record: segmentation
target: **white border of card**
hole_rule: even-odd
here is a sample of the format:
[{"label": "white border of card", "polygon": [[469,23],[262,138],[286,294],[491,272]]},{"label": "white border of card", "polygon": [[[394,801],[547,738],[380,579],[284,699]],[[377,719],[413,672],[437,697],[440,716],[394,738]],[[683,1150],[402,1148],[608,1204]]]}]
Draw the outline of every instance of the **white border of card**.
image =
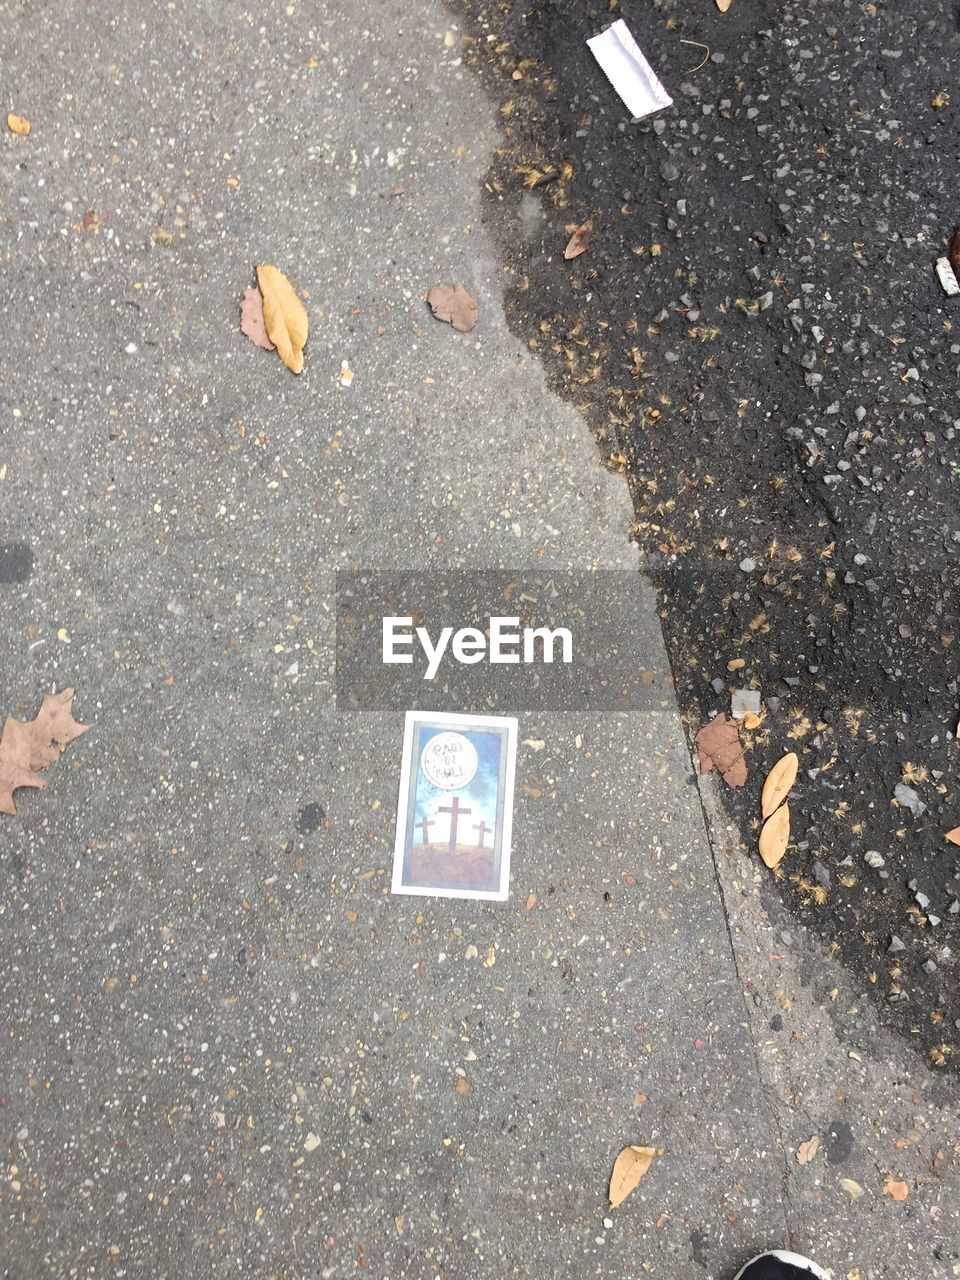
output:
[{"label": "white border of card", "polygon": [[[506,901],[509,894],[512,824],[517,741],[517,722],[516,718],[420,711],[406,711],[404,731],[391,892],[397,894]],[[416,816],[416,792],[422,778],[419,744],[420,732],[424,728],[471,732],[491,732],[498,735],[501,743],[496,800],[496,812],[492,832],[496,886],[486,889],[448,887],[442,883],[412,883],[409,871]],[[482,842],[485,833],[481,830],[479,836]]]}]

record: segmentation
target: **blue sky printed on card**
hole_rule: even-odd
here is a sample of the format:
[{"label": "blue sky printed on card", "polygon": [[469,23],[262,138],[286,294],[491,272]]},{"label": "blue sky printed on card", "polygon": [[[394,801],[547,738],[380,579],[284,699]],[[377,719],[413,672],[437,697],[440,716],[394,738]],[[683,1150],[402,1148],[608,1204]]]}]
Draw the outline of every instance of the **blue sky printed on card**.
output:
[{"label": "blue sky printed on card", "polygon": [[[470,783],[454,791],[438,788],[429,782],[418,767],[416,788],[413,843],[423,843],[423,819],[428,818],[428,843],[433,844],[445,843],[449,840],[451,816],[437,811],[442,807],[450,807],[451,796],[457,796],[462,814],[458,819],[457,842],[462,845],[479,845],[478,823],[485,822],[484,847],[493,848],[502,737],[498,732],[461,731],[477,750],[478,768]],[[445,728],[424,728],[420,731],[417,760],[432,736],[449,730]]]}]

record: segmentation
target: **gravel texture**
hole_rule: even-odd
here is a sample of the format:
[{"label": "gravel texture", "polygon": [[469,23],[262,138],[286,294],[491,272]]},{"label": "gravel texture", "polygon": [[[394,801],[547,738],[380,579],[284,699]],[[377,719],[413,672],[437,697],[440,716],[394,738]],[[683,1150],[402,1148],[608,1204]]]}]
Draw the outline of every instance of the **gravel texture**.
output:
[{"label": "gravel texture", "polygon": [[[698,797],[651,595],[635,646],[652,679],[650,705],[628,716],[523,716],[519,759],[512,899],[502,906],[392,898],[387,894],[402,714],[337,714],[332,702],[333,571],[356,566],[633,566],[628,486],[600,464],[581,417],[546,387],[539,358],[510,332],[502,305],[503,265],[480,221],[483,185],[508,122],[465,63],[471,33],[429,0],[376,6],[94,6],[59,1],[8,8],[0,36],[9,107],[32,120],[31,135],[1,139],[6,358],[0,377],[0,650],[3,710],[27,717],[50,687],[77,686],[77,718],[92,725],[0,827],[0,1274],[7,1280],[106,1276],[393,1277],[724,1277],[770,1243],[810,1252],[851,1280],[957,1276],[956,1122],[945,1073],[920,1072],[905,1046],[877,1028],[865,989],[784,913],[771,881],[728,833],[707,778]],[[300,379],[238,333],[239,300],[260,260],[278,264],[306,295],[312,330]],[[612,1158],[629,1141],[664,1147],[638,1191],[614,1214],[604,1200]],[[480,301],[479,325],[463,338],[428,315],[426,290],[457,279]],[[816,1134],[824,1150],[802,1167],[793,1152]],[[883,1194],[887,1176],[909,1180],[906,1203]],[[925,782],[915,786],[932,819],[938,802]],[[716,864],[706,837],[701,799],[713,824]],[[747,538],[739,559],[762,560]]]},{"label": "gravel texture", "polygon": [[[801,752],[800,782],[791,797],[793,844],[778,885],[785,903],[866,978],[883,1021],[901,1031],[938,1071],[960,1066],[960,854],[943,836],[960,821],[957,580],[960,573],[960,426],[956,401],[960,314],[933,274],[956,221],[957,105],[949,102],[960,43],[955,5],[735,1],[725,15],[709,0],[596,6],[564,0],[499,8],[470,0],[471,58],[499,102],[505,138],[488,177],[486,211],[510,272],[507,311],[513,329],[542,357],[551,382],[590,419],[608,467],[626,473],[634,499],[636,539],[659,589],[665,637],[689,730],[729,707],[736,688],[760,691],[764,722],[744,737],[753,782],[725,797],[748,846],[756,840],[758,782],[788,748]],[[583,41],[621,13],[676,101],[654,118],[632,123]],[[570,263],[560,256],[571,231],[589,216],[595,225],[592,248]]]}]

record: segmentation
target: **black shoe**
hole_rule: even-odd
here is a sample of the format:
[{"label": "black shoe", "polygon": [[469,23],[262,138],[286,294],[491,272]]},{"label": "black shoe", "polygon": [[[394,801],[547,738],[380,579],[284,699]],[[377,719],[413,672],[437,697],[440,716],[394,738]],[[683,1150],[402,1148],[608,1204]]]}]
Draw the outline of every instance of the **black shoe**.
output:
[{"label": "black shoe", "polygon": [[827,1272],[810,1260],[796,1253],[780,1250],[773,1250],[764,1253],[751,1260],[738,1273],[734,1280],[810,1280],[811,1275],[819,1280],[831,1280]]}]

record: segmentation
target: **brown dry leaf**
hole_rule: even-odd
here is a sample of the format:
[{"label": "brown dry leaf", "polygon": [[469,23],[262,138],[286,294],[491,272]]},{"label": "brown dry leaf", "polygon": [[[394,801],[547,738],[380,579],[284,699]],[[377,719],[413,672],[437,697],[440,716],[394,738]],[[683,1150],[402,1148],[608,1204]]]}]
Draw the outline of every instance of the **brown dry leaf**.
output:
[{"label": "brown dry leaf", "polygon": [[33,721],[23,723],[9,716],[5,721],[0,739],[0,813],[15,814],[13,792],[23,786],[42,788],[46,786],[45,780],[39,776],[38,771],[45,769],[58,758],[62,748],[86,731],[87,726],[77,724],[72,715],[73,689],[66,689],[61,694],[45,696],[38,714]]},{"label": "brown dry leaf", "polygon": [[308,316],[290,281],[275,267],[268,265],[258,265],[256,269],[261,294],[266,332],[284,363],[296,375],[303,370],[303,349],[308,337]]},{"label": "brown dry leaf", "polygon": [[247,288],[242,298],[240,328],[242,333],[258,347],[264,350],[274,350],[275,348],[266,331],[263,309],[263,298],[258,288]]},{"label": "brown dry leaf", "polygon": [[611,1206],[616,1208],[630,1195],[648,1171],[654,1157],[661,1153],[657,1148],[631,1145],[624,1148],[617,1157],[611,1176],[609,1190],[609,1198]]},{"label": "brown dry leaf", "polygon": [[775,868],[783,858],[789,842],[790,828],[789,806],[786,802],[765,821],[760,833],[759,842],[759,852],[766,866],[771,869]]},{"label": "brown dry leaf", "polygon": [[700,760],[700,771],[705,774],[716,767],[730,786],[737,787],[744,785],[747,778],[747,767],[739,737],[739,730],[736,722],[728,719],[724,713],[719,713],[714,719],[700,729],[695,740]]},{"label": "brown dry leaf", "polygon": [[903,1201],[907,1199],[909,1195],[909,1188],[906,1182],[893,1179],[889,1177],[885,1180],[882,1193],[889,1198],[896,1201]]},{"label": "brown dry leaf", "polygon": [[478,317],[478,304],[466,291],[462,284],[456,283],[451,286],[442,285],[433,287],[428,294],[426,300],[436,318],[442,321],[449,322],[456,331],[464,333],[469,332],[476,325]]},{"label": "brown dry leaf", "polygon": [[13,113],[8,113],[7,120],[8,129],[15,134],[19,136],[28,136],[31,130],[31,123],[27,118]]},{"label": "brown dry leaf", "polygon": [[804,1165],[809,1164],[815,1157],[821,1144],[819,1136],[814,1136],[810,1139],[800,1143],[796,1151],[796,1158],[799,1164]]},{"label": "brown dry leaf", "polygon": [[945,839],[956,845],[960,846],[960,826],[946,832]]},{"label": "brown dry leaf", "polygon": [[796,752],[788,752],[772,768],[764,781],[761,798],[761,813],[763,818],[768,818],[780,805],[787,796],[797,777],[799,761]]},{"label": "brown dry leaf", "polygon": [[578,256],[587,250],[592,242],[594,231],[592,218],[588,218],[585,222],[574,231],[564,251],[564,259],[570,260]]},{"label": "brown dry leaf", "polygon": [[732,4],[732,0],[716,0],[717,7],[721,13],[727,12]]},{"label": "brown dry leaf", "polygon": [[469,1081],[464,1077],[457,1077],[454,1086],[454,1090],[457,1094],[464,1095],[470,1091],[471,1085]]}]

